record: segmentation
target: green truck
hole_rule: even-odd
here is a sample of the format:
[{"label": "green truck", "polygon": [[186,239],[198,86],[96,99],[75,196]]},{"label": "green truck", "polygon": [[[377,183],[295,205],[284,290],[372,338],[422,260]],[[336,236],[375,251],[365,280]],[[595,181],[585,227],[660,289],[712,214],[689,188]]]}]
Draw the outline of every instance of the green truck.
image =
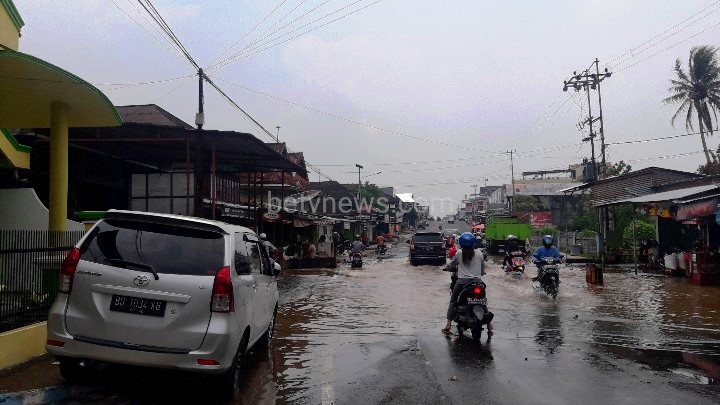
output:
[{"label": "green truck", "polygon": [[532,230],[530,224],[521,223],[516,216],[504,215],[491,215],[486,219],[485,236],[485,243],[489,254],[497,254],[500,250],[504,250],[505,243],[507,235],[514,235],[518,237],[519,241],[519,245],[525,247],[526,240],[530,238]]}]

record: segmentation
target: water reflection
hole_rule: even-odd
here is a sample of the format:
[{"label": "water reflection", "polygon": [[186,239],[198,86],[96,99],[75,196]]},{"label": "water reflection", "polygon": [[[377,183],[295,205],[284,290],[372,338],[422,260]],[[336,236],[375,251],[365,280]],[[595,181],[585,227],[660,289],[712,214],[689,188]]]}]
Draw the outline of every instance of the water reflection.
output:
[{"label": "water reflection", "polygon": [[535,338],[535,342],[541,346],[546,356],[552,356],[563,344],[563,336],[560,317],[556,314],[542,314],[538,316],[538,331]]}]

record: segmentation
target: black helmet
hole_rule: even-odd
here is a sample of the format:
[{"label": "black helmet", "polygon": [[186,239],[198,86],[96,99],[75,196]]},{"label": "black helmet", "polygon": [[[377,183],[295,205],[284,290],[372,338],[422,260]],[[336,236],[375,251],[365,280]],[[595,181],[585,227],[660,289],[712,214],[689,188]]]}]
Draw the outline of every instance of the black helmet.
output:
[{"label": "black helmet", "polygon": [[553,236],[551,235],[544,235],[542,238],[542,242],[544,247],[546,248],[550,248],[553,244]]},{"label": "black helmet", "polygon": [[506,241],[508,242],[512,241],[516,242],[518,241],[518,237],[514,235],[509,235],[506,237]]}]

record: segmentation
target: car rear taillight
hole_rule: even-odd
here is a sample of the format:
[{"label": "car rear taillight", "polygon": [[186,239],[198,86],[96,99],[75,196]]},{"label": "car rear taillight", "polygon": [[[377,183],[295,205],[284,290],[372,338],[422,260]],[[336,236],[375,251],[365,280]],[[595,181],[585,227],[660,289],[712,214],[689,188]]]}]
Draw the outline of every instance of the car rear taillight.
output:
[{"label": "car rear taillight", "polygon": [[219,362],[215,360],[209,359],[197,359],[197,364],[200,365],[219,365]]},{"label": "car rear taillight", "polygon": [[50,339],[46,341],[47,345],[59,347],[64,347],[65,342]]},{"label": "car rear taillight", "polygon": [[230,266],[224,266],[216,274],[214,280],[212,293],[211,308],[211,312],[230,312],[234,311],[234,305],[233,288],[230,275]]},{"label": "car rear taillight", "polygon": [[71,291],[74,277],[81,255],[81,254],[78,248],[73,248],[68,254],[62,263],[61,267],[59,289],[60,292],[69,294]]}]

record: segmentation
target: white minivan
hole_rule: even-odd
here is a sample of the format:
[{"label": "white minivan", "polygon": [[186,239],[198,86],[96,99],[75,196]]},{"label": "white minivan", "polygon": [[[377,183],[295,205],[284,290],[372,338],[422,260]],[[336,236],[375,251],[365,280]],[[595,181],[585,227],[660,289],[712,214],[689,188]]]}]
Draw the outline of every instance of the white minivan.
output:
[{"label": "white minivan", "polygon": [[82,239],[70,252],[61,267],[60,291],[49,313],[47,351],[57,357],[62,376],[68,380],[82,379],[94,361],[222,374],[227,387],[234,390],[238,387],[245,353],[255,344],[268,344],[272,337],[278,302],[276,279],[280,268],[268,256],[264,246],[252,230],[222,222],[191,217],[141,212],[110,210]]}]

